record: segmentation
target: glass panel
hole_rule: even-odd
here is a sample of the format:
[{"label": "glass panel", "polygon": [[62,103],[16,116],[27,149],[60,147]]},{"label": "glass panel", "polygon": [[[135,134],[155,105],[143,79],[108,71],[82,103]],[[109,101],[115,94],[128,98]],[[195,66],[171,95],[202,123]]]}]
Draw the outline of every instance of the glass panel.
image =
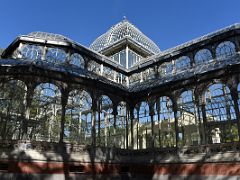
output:
[{"label": "glass panel", "polygon": [[224,58],[226,58],[232,56],[236,54],[236,49],[234,43],[233,43],[230,41],[225,41],[221,43],[217,46],[216,51],[216,55],[217,59],[221,59],[220,60]]},{"label": "glass panel", "polygon": [[26,92],[27,88],[25,84],[21,81],[17,80],[12,80],[10,81],[5,83],[1,85],[0,94],[0,135],[1,139],[21,139],[22,131],[22,121],[23,123],[25,104],[24,104],[26,97]]},{"label": "glass panel", "polygon": [[133,51],[129,49],[128,58],[129,58],[128,61],[128,68],[132,67],[133,66],[137,63],[139,62],[142,57],[138,55],[138,54]]},{"label": "glass panel", "polygon": [[178,58],[175,62],[176,71],[179,72],[190,67],[191,66],[190,63],[190,58],[186,56],[181,56],[183,57]]},{"label": "glass panel", "polygon": [[176,141],[175,122],[174,113],[172,107],[172,102],[169,97],[164,96],[159,98],[158,98],[156,103],[155,104],[154,108],[155,112],[154,119],[154,125],[155,143],[155,147],[175,147],[176,145]]},{"label": "glass panel", "polygon": [[119,64],[119,53],[117,53],[112,56],[113,60]]},{"label": "glass panel", "polygon": [[190,90],[183,92],[180,96],[178,100],[178,111],[177,115],[178,115],[179,139],[179,146],[199,145],[200,141],[199,127],[197,111],[195,108],[194,100],[192,91]]},{"label": "glass panel", "polygon": [[90,145],[92,141],[91,134],[91,112],[92,100],[90,94],[85,91],[74,90],[69,93],[69,95],[68,102],[66,107],[65,124],[64,135],[65,133],[64,140],[66,141],[74,143],[79,143],[87,145]]},{"label": "glass panel", "polygon": [[229,88],[222,84],[214,84],[209,87],[205,94],[206,102],[206,108],[207,120],[208,122],[217,121],[224,121],[229,120],[236,119],[235,110],[234,111],[233,101],[231,97],[231,96]]},{"label": "glass panel", "polygon": [[48,83],[44,83],[39,85],[35,88],[34,93],[33,99],[30,111],[30,117],[33,121],[32,122],[32,130],[30,134],[31,138],[36,140],[43,141],[59,142],[60,132],[61,110],[61,93],[59,89],[56,85]]},{"label": "glass panel", "polygon": [[147,102],[141,102],[139,110],[138,129],[138,135],[137,133],[138,141],[138,148],[141,149],[145,149],[151,147],[151,121],[149,113],[149,106]]},{"label": "glass panel", "polygon": [[83,68],[84,68],[85,64],[85,62],[83,58],[80,54],[75,53],[71,55],[70,60],[70,64]]},{"label": "glass panel", "polygon": [[114,79],[114,72],[111,68],[104,66],[103,67],[103,74],[102,74],[104,77],[113,81]]},{"label": "glass panel", "polygon": [[47,51],[46,56],[46,60],[47,62],[56,63],[64,63],[66,59],[67,56],[65,51],[63,49],[55,48],[48,48]]},{"label": "glass panel", "polygon": [[126,148],[126,143],[127,136],[126,132],[127,125],[126,127],[127,121],[127,113],[126,102],[120,102],[118,106],[117,105],[117,110],[116,125],[116,135],[115,133],[116,142],[115,146],[121,148]]},{"label": "glass panel", "polygon": [[100,74],[100,64],[99,64],[96,62],[92,60],[88,63],[88,71],[91,71],[95,73]]},{"label": "glass panel", "polygon": [[161,64],[158,69],[159,74],[161,77],[165,77],[173,74],[173,66],[172,62],[167,62],[162,64]]},{"label": "glass panel", "polygon": [[194,58],[196,65],[207,62],[213,59],[212,55],[210,51],[211,50],[205,49],[201,49],[203,50],[200,50],[196,53]]},{"label": "glass panel", "polygon": [[229,88],[226,85],[218,83],[220,84],[214,84],[209,87],[205,93],[205,98],[206,104],[205,106],[207,123],[209,127],[207,133],[211,136],[208,136],[209,140],[209,142],[216,143],[238,141],[238,134],[236,121],[236,117],[233,100],[232,99]]},{"label": "glass panel", "polygon": [[125,49],[121,51],[120,54],[120,65],[123,65],[121,66],[126,67],[126,50]]},{"label": "glass panel", "polygon": [[101,97],[99,102],[100,104],[99,120],[98,124],[99,123],[96,129],[98,134],[97,143],[101,146],[113,146],[114,140],[113,136],[114,134],[114,119],[112,114],[113,110],[112,108],[113,106],[111,99],[108,96],[104,95],[102,96]]},{"label": "glass panel", "polygon": [[22,58],[30,60],[41,60],[43,48],[41,46],[33,45],[26,44],[21,48],[21,52]]}]

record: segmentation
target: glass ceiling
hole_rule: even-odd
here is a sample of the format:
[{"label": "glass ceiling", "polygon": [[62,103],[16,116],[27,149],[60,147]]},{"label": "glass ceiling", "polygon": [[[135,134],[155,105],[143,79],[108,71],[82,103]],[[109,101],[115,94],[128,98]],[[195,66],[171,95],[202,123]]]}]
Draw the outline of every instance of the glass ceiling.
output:
[{"label": "glass ceiling", "polygon": [[157,54],[161,52],[159,48],[154,42],[141,32],[141,31],[128,21],[129,20],[124,19],[124,20],[115,25],[109,30],[105,33],[99,37],[90,45],[90,49],[92,49],[96,51],[100,51],[110,46],[116,42],[122,40],[120,39],[128,38],[132,39],[134,41],[139,45],[143,47],[148,50],[154,54]]}]

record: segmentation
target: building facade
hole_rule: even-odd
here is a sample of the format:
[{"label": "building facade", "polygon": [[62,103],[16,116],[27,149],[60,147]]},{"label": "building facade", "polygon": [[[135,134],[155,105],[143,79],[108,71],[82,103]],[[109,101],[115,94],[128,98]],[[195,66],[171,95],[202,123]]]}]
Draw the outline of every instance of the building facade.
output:
[{"label": "building facade", "polygon": [[190,177],[195,178],[237,178],[240,174],[240,167],[238,154],[240,135],[240,90],[239,77],[240,25],[236,24],[206,35],[162,52],[157,45],[130,22],[124,19],[95,40],[88,48],[62,35],[40,32],[35,32],[17,37],[7,48],[1,51],[0,68],[0,117],[1,159],[0,168],[2,172],[1,177],[6,179],[22,177],[33,178],[90,178],[94,179],[115,178],[143,179],[182,178]]}]

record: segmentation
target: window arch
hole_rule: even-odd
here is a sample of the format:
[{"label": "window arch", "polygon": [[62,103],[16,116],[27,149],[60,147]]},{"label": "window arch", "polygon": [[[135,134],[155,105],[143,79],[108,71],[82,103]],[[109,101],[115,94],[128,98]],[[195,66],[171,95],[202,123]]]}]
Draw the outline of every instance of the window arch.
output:
[{"label": "window arch", "polygon": [[173,74],[173,66],[172,62],[166,62],[162,64],[161,64],[158,69],[159,74],[162,78],[163,77],[169,76]]},{"label": "window arch", "polygon": [[179,72],[189,68],[191,66],[190,62],[190,58],[187,56],[181,56],[181,57],[175,60],[176,73],[177,72]]},{"label": "window arch", "polygon": [[72,65],[75,65],[76,66],[84,69],[85,63],[84,59],[83,58],[80,54],[76,53],[75,53],[71,55],[69,63]]},{"label": "window arch", "polygon": [[67,54],[66,53],[63,49],[55,48],[47,48],[46,59],[46,61],[52,63],[56,64],[63,63],[66,61]]},{"label": "window arch", "polygon": [[209,141],[213,143],[228,142],[234,141],[238,141],[238,130],[236,122],[236,116],[234,108],[234,104],[231,96],[229,88],[224,84],[219,83],[217,84],[213,84],[206,90],[205,95],[205,102],[206,120],[209,125],[209,128],[208,133],[211,134]]},{"label": "window arch", "polygon": [[41,60],[42,56],[43,47],[36,45],[24,44],[22,48],[21,49],[21,54],[23,59],[32,60]]},{"label": "window arch", "polygon": [[231,97],[229,88],[224,84],[218,83],[219,84],[214,84],[209,87],[205,93],[206,106],[207,120],[208,122],[215,121],[224,121],[236,119],[236,117],[233,105],[232,97]]},{"label": "window arch", "polygon": [[68,102],[66,107],[65,124],[65,128],[64,132],[65,136],[65,140],[70,142],[79,143],[87,145],[90,145],[92,142],[91,129],[91,121],[92,113],[91,109],[92,105],[92,99],[88,92],[87,92],[83,90],[82,91],[78,90],[74,90],[69,93]]},{"label": "window arch", "polygon": [[100,64],[92,60],[88,62],[88,69],[87,67],[88,71],[91,71],[95,73],[100,74],[101,72],[100,68]]},{"label": "window arch", "polygon": [[195,54],[194,58],[196,65],[197,65],[208,62],[213,59],[211,51],[207,49],[202,49],[200,50]]},{"label": "window arch", "polygon": [[113,74],[117,73],[109,67],[105,66],[103,66],[103,71],[102,75],[106,78],[110,79],[110,80],[114,81],[114,77],[115,75]]},{"label": "window arch", "polygon": [[158,98],[155,104],[154,105],[154,125],[153,130],[154,128],[155,142],[155,147],[172,147],[176,146],[176,141],[175,122],[174,113],[172,107],[172,102],[170,98],[166,96],[161,96],[163,97]]},{"label": "window arch", "polygon": [[108,147],[113,146],[113,140],[114,130],[114,120],[112,112],[113,112],[113,104],[111,100],[108,96],[104,95],[102,95],[99,100],[99,120],[96,124],[96,128],[98,136],[97,140],[99,145]]},{"label": "window arch", "polygon": [[58,142],[60,137],[60,131],[61,111],[62,107],[61,102],[61,93],[59,89],[56,85],[49,83],[42,83],[35,88],[34,91],[33,99],[30,111],[30,117],[33,121],[33,124],[30,130],[29,135],[31,139],[35,139],[40,141],[44,140],[45,141]]},{"label": "window arch", "polygon": [[235,45],[233,42],[229,41],[225,41],[221,43],[217,46],[216,51],[216,55],[217,59],[222,59],[232,56],[236,54],[236,50]]},{"label": "window arch", "polygon": [[[123,101],[119,103],[117,107],[116,127],[116,135],[115,133],[116,141],[116,147],[124,148],[124,150],[127,146],[127,130],[128,116],[127,107],[126,102],[123,102]],[[128,132],[130,132],[129,129]]]},{"label": "window arch", "polygon": [[178,114],[177,112],[178,117],[179,141],[179,146],[199,145],[200,141],[199,123],[198,120],[197,111],[195,107],[195,105],[193,93],[191,90],[187,90],[182,93],[178,99]]},{"label": "window arch", "polygon": [[27,90],[25,83],[19,80],[11,80],[1,85],[0,94],[0,111],[1,115],[0,122],[1,123],[0,130],[0,135],[1,139],[21,139],[22,129],[22,124],[21,119],[26,118],[24,117],[25,113],[24,111],[25,109],[25,101]]}]

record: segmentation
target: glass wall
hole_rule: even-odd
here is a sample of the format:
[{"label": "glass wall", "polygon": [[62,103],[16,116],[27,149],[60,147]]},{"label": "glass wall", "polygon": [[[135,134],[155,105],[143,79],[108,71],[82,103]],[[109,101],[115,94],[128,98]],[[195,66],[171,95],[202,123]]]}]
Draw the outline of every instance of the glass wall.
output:
[{"label": "glass wall", "polygon": [[198,145],[200,142],[199,126],[197,112],[195,105],[194,99],[193,92],[192,90],[187,90],[182,93],[178,99],[177,104],[178,102],[178,111],[177,115],[178,117],[178,121],[179,135],[178,133],[179,139],[179,146],[183,146]]},{"label": "glass wall", "polygon": [[152,146],[151,145],[150,143],[151,141],[151,121],[149,113],[150,109],[148,103],[146,101],[142,101],[140,105],[138,115],[138,148],[141,149],[145,149]]},{"label": "glass wall", "polygon": [[118,147],[125,149],[127,145],[126,142],[127,144],[127,111],[126,102],[122,102],[124,101],[120,102],[118,106],[117,107],[116,127],[116,131],[115,135],[116,139],[116,143],[115,146]]},{"label": "glass wall", "polygon": [[56,85],[49,83],[42,83],[35,88],[32,102],[30,112],[30,117],[33,121],[32,125],[28,130],[29,135],[30,139],[33,139],[41,141],[45,141],[58,142],[59,140],[60,131],[61,109],[61,94],[60,90]]},{"label": "glass wall", "polygon": [[142,59],[142,57],[130,49],[129,48],[125,48],[127,49],[124,49],[117,53],[111,56],[112,59],[116,62],[122,66],[126,68],[130,68],[132,67]]},{"label": "glass wall", "polygon": [[142,57],[133,51],[129,49],[128,54],[128,68],[129,68],[133,66],[140,61]]},{"label": "glass wall", "polygon": [[119,64],[123,66],[124,67],[126,67],[126,57],[127,59],[126,54],[126,50],[125,49],[119,52]]},{"label": "glass wall", "polygon": [[68,102],[66,108],[65,122],[64,137],[65,142],[79,143],[87,145],[91,144],[92,140],[91,135],[91,119],[92,113],[91,111],[92,101],[91,97],[88,92],[84,91],[76,90],[74,90],[69,93]]},{"label": "glass wall", "polygon": [[238,130],[236,120],[236,114],[234,109],[234,105],[230,92],[229,88],[224,84],[220,83],[216,84],[212,84],[206,91],[205,94],[205,98],[206,106],[205,104],[206,118],[209,129],[208,130],[208,134],[212,134],[209,138],[209,142],[216,143],[238,141]]},{"label": "glass wall", "polygon": [[172,102],[170,98],[166,96],[164,96],[158,98],[154,106],[154,125],[155,143],[155,147],[175,147],[176,145],[176,139],[175,126],[175,122],[174,113],[172,107]]},{"label": "glass wall", "polygon": [[98,145],[103,146],[113,146],[114,140],[113,136],[114,134],[114,120],[112,112],[113,112],[113,104],[111,100],[108,96],[104,95],[100,97],[99,102],[99,116],[97,121],[96,122],[96,133],[98,134],[97,143]]},{"label": "glass wall", "polygon": [[0,130],[0,138],[3,139],[21,139],[22,129],[23,129],[22,125],[22,121],[24,118],[24,100],[26,96],[26,86],[22,81],[16,80],[12,80],[2,84],[1,83],[0,96],[0,125],[1,123]]}]

